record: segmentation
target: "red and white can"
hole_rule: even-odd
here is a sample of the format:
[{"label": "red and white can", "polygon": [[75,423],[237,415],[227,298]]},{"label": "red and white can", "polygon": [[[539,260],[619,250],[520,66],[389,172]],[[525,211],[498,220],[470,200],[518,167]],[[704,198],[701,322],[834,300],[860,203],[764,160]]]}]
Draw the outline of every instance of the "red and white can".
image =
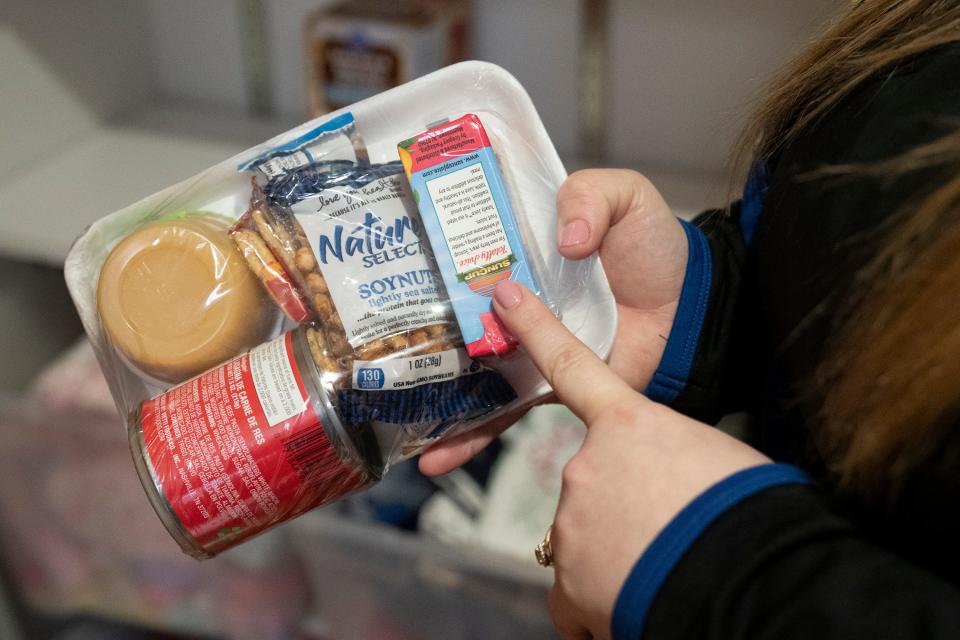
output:
[{"label": "red and white can", "polygon": [[306,327],[301,327],[173,388],[141,405],[131,435],[131,449],[140,478],[151,502],[167,529],[187,553],[198,558],[208,558],[297,515],[376,482],[384,469],[373,431],[366,425],[342,425],[333,402],[330,382],[325,383],[306,342]]}]

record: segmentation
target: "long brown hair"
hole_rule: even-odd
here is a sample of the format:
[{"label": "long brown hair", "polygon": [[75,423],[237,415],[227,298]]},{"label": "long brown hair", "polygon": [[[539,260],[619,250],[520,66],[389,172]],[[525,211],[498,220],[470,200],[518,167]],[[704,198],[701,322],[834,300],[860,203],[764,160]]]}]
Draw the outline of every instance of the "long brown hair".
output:
[{"label": "long brown hair", "polygon": [[[843,489],[872,501],[894,502],[906,477],[935,454],[949,431],[960,422],[960,170],[955,169],[923,199],[904,211],[856,281],[858,293],[835,313],[834,339],[812,382],[821,405],[815,426],[815,440]],[[833,24],[824,36],[790,64],[775,81],[741,138],[734,161],[771,157],[823,117],[853,89],[865,81],[894,71],[898,62],[960,39],[960,0],[864,0]],[[933,165],[960,167],[960,129],[940,139],[870,166],[827,168],[824,172],[898,175]]]}]

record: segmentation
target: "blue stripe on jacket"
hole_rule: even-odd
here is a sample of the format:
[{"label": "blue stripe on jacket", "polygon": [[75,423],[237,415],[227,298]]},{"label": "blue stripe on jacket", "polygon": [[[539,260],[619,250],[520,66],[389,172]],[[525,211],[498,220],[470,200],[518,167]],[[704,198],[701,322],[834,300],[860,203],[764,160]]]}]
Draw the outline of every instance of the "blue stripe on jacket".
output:
[{"label": "blue stripe on jacket", "polygon": [[666,404],[670,404],[686,386],[709,301],[712,272],[712,262],[709,244],[703,233],[691,223],[680,220],[688,240],[688,261],[676,314],[660,364],[644,392],[650,399]]},{"label": "blue stripe on jacket", "polygon": [[768,165],[763,162],[758,162],[753,166],[744,189],[740,213],[740,223],[745,245],[750,247],[755,234],[758,221],[764,206],[769,184]]},{"label": "blue stripe on jacket", "polygon": [[749,496],[772,487],[785,484],[810,483],[810,478],[798,468],[784,464],[766,464],[737,472],[714,485],[701,494],[675,516],[659,534],[635,564],[622,587],[614,606],[611,627],[613,640],[638,640],[641,636],[649,609],[660,588],[676,564],[707,527],[726,511]]}]

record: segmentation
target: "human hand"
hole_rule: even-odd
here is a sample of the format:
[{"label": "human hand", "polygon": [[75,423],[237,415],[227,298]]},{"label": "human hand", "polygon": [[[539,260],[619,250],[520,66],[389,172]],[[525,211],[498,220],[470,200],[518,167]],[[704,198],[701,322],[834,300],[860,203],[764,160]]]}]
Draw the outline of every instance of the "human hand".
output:
[{"label": "human hand", "polygon": [[560,253],[567,259],[579,260],[598,252],[617,304],[618,326],[609,361],[610,368],[634,389],[640,391],[646,388],[661,359],[673,322],[685,276],[688,254],[688,244],[684,230],[653,184],[638,172],[622,169],[588,169],[571,174],[558,191],[558,244]]},{"label": "human hand", "polygon": [[568,406],[589,428],[582,448],[564,468],[562,491],[552,532],[555,583],[550,595],[550,610],[562,638],[607,638],[610,634],[612,612],[618,593],[634,564],[658,533],[691,501],[714,484],[738,471],[769,462],[765,456],[734,438],[644,398],[587,347],[574,337],[530,291],[513,282],[504,282],[495,289],[494,302],[498,315],[553,387],[559,400]]},{"label": "human hand", "polygon": [[[637,391],[644,389],[658,366],[672,325],[684,279],[688,252],[686,234],[653,184],[638,172],[619,169],[589,169],[570,174],[558,191],[558,249],[566,259],[580,260],[598,251],[617,304],[618,324],[609,367]],[[524,415],[525,409],[502,417],[478,429],[437,444],[421,456],[419,469],[428,475],[440,475],[460,466]]]}]

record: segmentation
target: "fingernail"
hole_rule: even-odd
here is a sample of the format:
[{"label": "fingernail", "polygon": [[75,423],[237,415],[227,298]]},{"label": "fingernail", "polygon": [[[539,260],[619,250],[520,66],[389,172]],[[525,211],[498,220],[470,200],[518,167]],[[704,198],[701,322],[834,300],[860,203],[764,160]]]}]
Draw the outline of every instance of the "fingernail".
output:
[{"label": "fingernail", "polygon": [[587,223],[581,219],[576,219],[566,224],[561,231],[559,243],[560,247],[569,247],[584,244],[589,240],[590,234],[590,229]]},{"label": "fingernail", "polygon": [[522,296],[522,291],[519,285],[509,279],[498,284],[494,291],[494,297],[497,303],[502,307],[506,309],[510,309],[516,306],[521,302]]}]

